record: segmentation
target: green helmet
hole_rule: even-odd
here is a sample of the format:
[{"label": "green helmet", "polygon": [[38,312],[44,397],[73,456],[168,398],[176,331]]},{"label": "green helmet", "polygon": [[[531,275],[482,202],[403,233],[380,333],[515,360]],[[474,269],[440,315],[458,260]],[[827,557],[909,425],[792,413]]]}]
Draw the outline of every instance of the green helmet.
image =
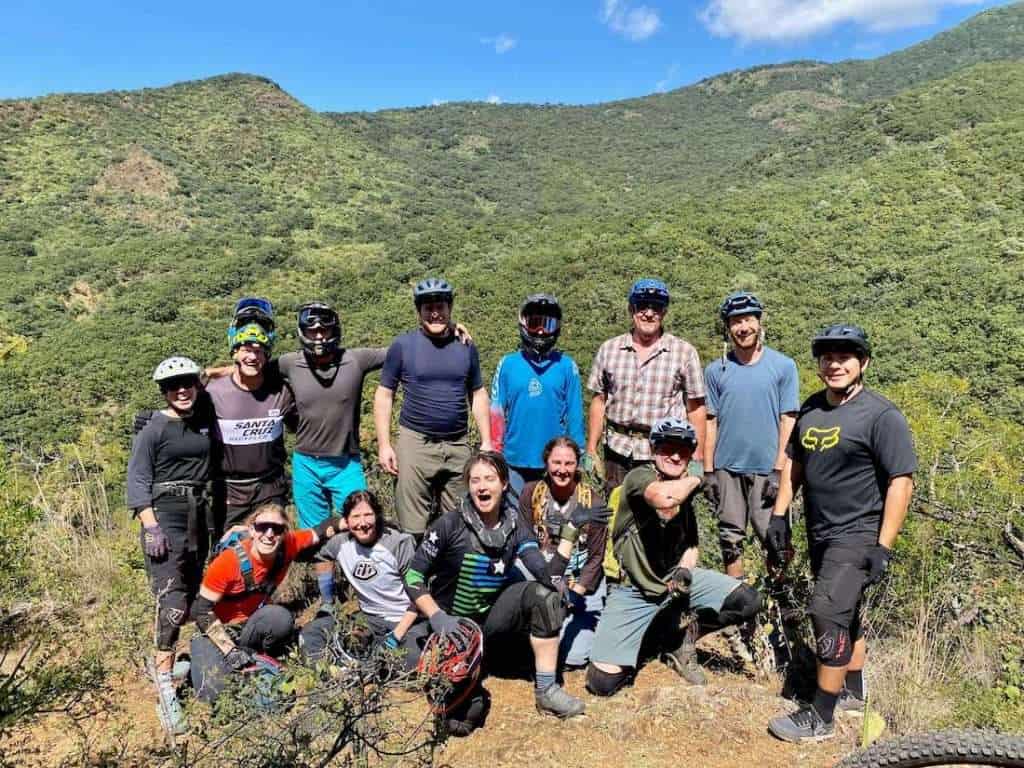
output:
[{"label": "green helmet", "polygon": [[266,330],[260,324],[253,322],[240,327],[230,326],[228,332],[230,349],[232,353],[244,344],[260,344],[268,354],[272,351],[274,337],[273,333]]}]

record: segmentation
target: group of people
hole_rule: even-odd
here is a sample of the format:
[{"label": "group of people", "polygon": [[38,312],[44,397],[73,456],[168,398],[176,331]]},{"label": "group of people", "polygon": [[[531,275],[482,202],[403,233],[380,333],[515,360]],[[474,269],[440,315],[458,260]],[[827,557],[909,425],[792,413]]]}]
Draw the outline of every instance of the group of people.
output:
[{"label": "group of people", "polygon": [[[594,696],[611,696],[632,681],[639,665],[655,656],[693,685],[706,681],[694,648],[702,633],[723,629],[733,644],[761,608],[761,595],[744,580],[743,547],[750,528],[779,573],[792,554],[789,506],[802,488],[815,590],[810,606],[819,663],[817,692],[809,704],[768,724],[773,735],[793,742],[831,736],[835,711],[863,709],[865,648],[860,619],[864,589],[882,577],[909,505],[916,462],[907,422],[892,403],[863,385],[872,352],[865,331],[855,325],[829,325],[810,345],[824,389],[800,404],[796,363],[764,344],[763,304],[750,292],[730,293],[717,312],[729,349],[703,369],[695,347],[664,329],[671,294],[662,280],[640,279],[627,296],[631,328],[599,346],[586,382],[592,397],[586,417],[578,365],[557,347],[563,310],[552,294],[528,295],[519,312],[520,349],[503,357],[486,389],[476,348],[464,327],[453,322],[454,289],[443,279],[428,278],[412,291],[419,325],[384,348],[344,348],[337,311],[321,302],[301,306],[297,322],[302,351],[272,357],[276,328],[271,302],[251,297],[238,302],[227,333],[233,365],[205,370],[189,358],[169,357],[154,372],[167,407],[139,420],[128,470],[128,504],[140,518],[142,545],[158,609],[156,664],[161,720],[172,731],[185,727],[173,677],[179,631],[190,616],[198,625],[191,649],[191,677],[198,697],[213,701],[233,675],[280,656],[296,634],[292,613],[269,599],[296,557],[315,561],[322,611],[299,632],[299,647],[309,659],[329,659],[335,628],[335,575],[340,574],[352,589],[373,643],[401,655],[411,669],[428,645],[480,658],[485,669],[499,660],[487,650],[520,641],[532,653],[537,711],[563,718],[582,715],[586,703],[559,685],[562,668],[586,667],[586,688]],[[396,478],[393,515],[367,488],[358,436],[363,377],[382,368],[373,406],[380,466]],[[724,572],[701,568],[694,500],[702,490],[717,515]],[[451,733],[468,733],[482,722],[488,698],[475,675],[445,713]],[[284,429],[296,432],[289,483]],[[401,390],[397,440],[392,436],[392,412]],[[470,443],[470,418],[479,434],[479,448]],[[297,523],[285,511],[293,499]],[[210,560],[210,543],[224,540]]]}]

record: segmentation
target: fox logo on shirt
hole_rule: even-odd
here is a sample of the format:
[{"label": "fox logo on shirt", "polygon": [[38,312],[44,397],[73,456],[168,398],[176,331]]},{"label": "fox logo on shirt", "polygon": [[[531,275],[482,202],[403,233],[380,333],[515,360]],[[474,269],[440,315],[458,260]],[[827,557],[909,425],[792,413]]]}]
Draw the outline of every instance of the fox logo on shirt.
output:
[{"label": "fox logo on shirt", "polygon": [[802,435],[800,441],[802,446],[807,450],[813,452],[816,450],[823,452],[837,445],[839,441],[841,430],[841,426],[836,426],[829,428],[825,428],[809,427],[806,432]]}]

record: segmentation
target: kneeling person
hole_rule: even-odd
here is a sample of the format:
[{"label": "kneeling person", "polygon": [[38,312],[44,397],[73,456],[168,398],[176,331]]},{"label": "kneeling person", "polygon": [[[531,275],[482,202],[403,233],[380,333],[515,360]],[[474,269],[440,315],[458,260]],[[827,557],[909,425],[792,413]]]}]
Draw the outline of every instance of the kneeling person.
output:
[{"label": "kneeling person", "polygon": [[[415,668],[419,653],[414,634],[408,632],[419,616],[405,592],[404,577],[415,552],[415,539],[410,535],[385,526],[382,507],[374,494],[368,491],[355,491],[348,496],[343,506],[342,514],[347,524],[347,531],[333,538],[317,555],[316,564],[317,577],[323,606],[334,608],[334,563],[339,564],[346,580],[355,592],[361,614],[368,626],[372,642],[392,650],[403,649],[406,669]],[[319,616],[302,630],[300,644],[306,657],[314,660],[323,658],[333,637],[336,624],[332,609],[328,615]]]},{"label": "kneeling person", "polygon": [[300,553],[324,541],[337,529],[338,521],[334,517],[312,530],[289,531],[284,508],[277,502],[268,502],[259,506],[247,519],[248,537],[235,542],[219,553],[208,566],[191,613],[201,633],[193,638],[191,646],[192,661],[191,672],[193,685],[200,700],[213,702],[225,688],[232,673],[253,668],[255,654],[278,656],[284,652],[294,632],[294,620],[290,611],[282,605],[268,604],[270,596],[286,575],[290,564]]},{"label": "kneeling person", "polygon": [[[613,549],[622,571],[619,582],[610,585],[607,602],[598,626],[587,674],[587,689],[596,696],[612,695],[633,679],[644,639],[654,624],[661,636],[649,638],[666,650],[661,659],[691,684],[704,684],[705,677],[697,662],[695,645],[701,626],[717,629],[749,621],[761,607],[761,597],[754,589],[727,575],[697,567],[699,554],[697,525],[692,502],[702,480],[687,475],[687,467],[696,444],[696,435],[690,423],[670,416],[655,423],[650,438],[655,464],[634,468],[625,477],[612,531]],[[682,615],[687,612],[697,613],[681,638],[678,629]]]}]

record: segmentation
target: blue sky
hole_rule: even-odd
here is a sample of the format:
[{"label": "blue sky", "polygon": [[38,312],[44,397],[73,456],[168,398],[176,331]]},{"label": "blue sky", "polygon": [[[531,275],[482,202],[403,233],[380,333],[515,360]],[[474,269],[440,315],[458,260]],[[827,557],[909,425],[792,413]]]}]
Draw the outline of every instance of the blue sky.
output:
[{"label": "blue sky", "polygon": [[352,2],[182,0],[178,2],[40,1],[4,0],[0,8],[0,98],[30,97],[55,92],[84,92],[157,86],[234,71],[265,75],[317,110],[347,111],[423,105],[444,101],[483,100],[507,102],[594,103],[674,89],[722,71],[796,59],[872,58],[925,39],[1000,1],[984,0],[572,0],[515,3],[394,1]]}]

